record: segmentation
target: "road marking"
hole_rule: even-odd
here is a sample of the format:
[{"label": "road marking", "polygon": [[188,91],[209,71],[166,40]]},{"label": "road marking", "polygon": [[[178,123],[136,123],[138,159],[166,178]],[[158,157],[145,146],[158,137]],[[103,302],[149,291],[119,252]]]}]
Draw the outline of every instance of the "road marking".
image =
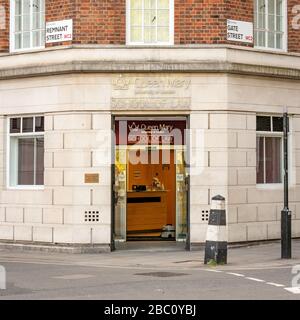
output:
[{"label": "road marking", "polygon": [[292,287],[290,288],[286,288],[284,289],[294,294],[300,294],[300,287]]},{"label": "road marking", "polygon": [[204,269],[205,271],[218,273],[222,273],[223,271],[211,269]]},{"label": "road marking", "polygon": [[245,275],[237,273],[227,272],[227,274],[239,277],[245,277]]},{"label": "road marking", "polygon": [[258,282],[267,282],[261,279],[254,278],[250,277],[246,277],[246,279]]},{"label": "road marking", "polygon": [[70,280],[77,280],[91,278],[96,276],[84,274],[72,274],[74,275],[69,275],[59,276],[51,277],[55,279]]},{"label": "road marking", "polygon": [[267,282],[268,285],[271,285],[277,287],[284,287],[284,285],[276,283],[271,282]]}]

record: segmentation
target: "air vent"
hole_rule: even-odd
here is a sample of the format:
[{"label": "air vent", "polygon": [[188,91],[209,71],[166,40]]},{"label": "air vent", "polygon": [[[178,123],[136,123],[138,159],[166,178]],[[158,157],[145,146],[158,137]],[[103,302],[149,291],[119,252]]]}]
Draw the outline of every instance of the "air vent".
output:
[{"label": "air vent", "polygon": [[205,221],[209,221],[209,210],[202,210],[202,221],[204,222]]},{"label": "air vent", "polygon": [[94,222],[100,222],[100,212],[98,211],[85,211],[85,222],[93,223]]}]

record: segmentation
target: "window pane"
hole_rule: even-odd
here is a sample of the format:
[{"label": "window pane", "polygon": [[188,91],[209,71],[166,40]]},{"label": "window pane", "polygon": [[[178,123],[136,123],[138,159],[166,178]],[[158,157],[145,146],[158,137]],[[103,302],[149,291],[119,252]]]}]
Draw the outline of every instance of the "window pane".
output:
[{"label": "window pane", "polygon": [[156,0],[144,0],[144,7],[147,9],[152,9],[150,8],[155,9],[156,7]]},{"label": "window pane", "polygon": [[23,118],[22,131],[24,133],[33,132],[33,118],[31,117],[26,117],[28,118]]},{"label": "window pane", "polygon": [[22,12],[22,0],[15,0],[15,15],[20,15]]},{"label": "window pane", "polygon": [[21,123],[21,118],[14,118],[10,119],[10,133],[20,133]]},{"label": "window pane", "polygon": [[23,14],[30,14],[30,0],[23,0]]},{"label": "window pane", "polygon": [[266,46],[266,33],[263,31],[259,31],[258,36],[258,45],[260,46],[264,46],[262,47]]},{"label": "window pane", "polygon": [[271,32],[268,32],[268,47],[271,48],[275,48],[275,33]]},{"label": "window pane", "polygon": [[283,47],[283,34],[278,34],[277,32],[276,37],[276,48],[278,49],[282,49]]},{"label": "window pane", "polygon": [[154,27],[145,27],[144,30],[144,42],[147,43],[152,43],[156,42],[156,28]]},{"label": "window pane", "polygon": [[18,185],[33,185],[34,183],[34,139],[32,138],[23,138],[18,140]]},{"label": "window pane", "polygon": [[273,131],[278,132],[283,132],[283,118],[281,117],[272,117],[273,125]]},{"label": "window pane", "polygon": [[159,27],[158,30],[158,42],[168,42],[169,40],[169,28],[167,27]]},{"label": "window pane", "polygon": [[22,40],[22,35],[20,34],[16,34],[15,37],[15,49],[21,49],[22,43],[21,44]]},{"label": "window pane", "polygon": [[157,23],[158,26],[169,26],[169,11],[167,10],[158,10]]},{"label": "window pane", "polygon": [[23,29],[21,30],[26,31],[30,31],[30,15],[24,15],[23,18]]},{"label": "window pane", "polygon": [[264,0],[258,0],[258,12],[263,13],[265,13],[266,5],[266,1]]},{"label": "window pane", "polygon": [[142,32],[142,28],[132,27],[131,30],[131,41],[134,42],[141,42],[143,41]]},{"label": "window pane", "polygon": [[131,26],[142,26],[142,10],[132,10],[131,13]]},{"label": "window pane", "polygon": [[30,34],[31,33],[27,32],[23,34],[23,43],[22,48],[30,48]]},{"label": "window pane", "polygon": [[35,47],[37,47],[41,46],[41,32],[39,31],[34,31],[32,34],[33,39],[32,37],[33,46]]},{"label": "window pane", "polygon": [[281,175],[281,138],[273,137],[265,137],[265,148],[266,148],[265,152],[266,160],[265,158],[266,164],[266,183],[280,183],[282,182]]},{"label": "window pane", "polygon": [[270,14],[274,14],[275,12],[275,0],[268,0],[268,13]]},{"label": "window pane", "polygon": [[44,185],[44,138],[37,138],[36,141],[36,185]]},{"label": "window pane", "polygon": [[16,16],[15,19],[15,32],[20,32],[22,29],[22,25],[21,27],[22,21],[22,20],[21,16]]},{"label": "window pane", "polygon": [[279,15],[283,15],[283,4],[282,0],[276,0],[276,14]]},{"label": "window pane", "polygon": [[269,15],[268,20],[268,30],[270,31],[274,31],[275,29],[275,16],[273,15]]},{"label": "window pane", "polygon": [[169,0],[159,0],[157,1],[158,5],[158,9],[169,9]]},{"label": "window pane", "polygon": [[157,19],[156,15],[156,11],[154,10],[145,10],[144,15],[144,22],[145,26],[149,26],[156,25],[156,19]]},{"label": "window pane", "polygon": [[44,117],[36,117],[35,120],[35,132],[43,132],[44,130]]},{"label": "window pane", "polygon": [[41,23],[40,14],[38,13],[34,13],[32,17],[33,21],[32,19],[32,29],[39,29],[41,28],[40,21]]},{"label": "window pane", "polygon": [[143,0],[131,0],[130,4],[130,8],[133,9],[142,9],[142,6]]},{"label": "window pane", "polygon": [[257,116],[257,131],[271,131],[271,117],[269,116]]},{"label": "window pane", "polygon": [[260,184],[264,183],[264,138],[262,137],[257,137],[257,176],[257,183]]}]

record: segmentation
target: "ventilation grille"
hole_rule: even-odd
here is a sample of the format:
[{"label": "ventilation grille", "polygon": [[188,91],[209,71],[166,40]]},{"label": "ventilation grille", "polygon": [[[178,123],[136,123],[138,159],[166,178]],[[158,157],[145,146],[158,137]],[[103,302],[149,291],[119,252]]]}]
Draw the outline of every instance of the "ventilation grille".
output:
[{"label": "ventilation grille", "polygon": [[208,221],[209,221],[209,210],[202,210],[202,220],[203,222]]},{"label": "ventilation grille", "polygon": [[100,212],[98,211],[85,211],[85,222],[100,222]]}]

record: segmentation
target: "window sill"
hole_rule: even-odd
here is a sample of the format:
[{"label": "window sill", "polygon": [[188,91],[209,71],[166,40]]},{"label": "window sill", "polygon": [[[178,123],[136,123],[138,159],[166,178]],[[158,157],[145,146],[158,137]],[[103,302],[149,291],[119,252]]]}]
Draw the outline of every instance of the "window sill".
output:
[{"label": "window sill", "polygon": [[272,48],[266,47],[254,46],[254,49],[256,49],[260,51],[270,52],[277,53],[286,53],[288,52],[287,48],[281,49]]},{"label": "window sill", "polygon": [[7,187],[7,190],[14,191],[12,190],[19,191],[41,191],[45,190],[45,187],[43,186],[16,186],[12,187]]},{"label": "window sill", "polygon": [[42,47],[37,47],[25,49],[12,49],[10,50],[10,54],[17,54],[28,53],[40,51],[46,48],[44,47],[46,46],[40,46]]},{"label": "window sill", "polygon": [[268,190],[283,190],[283,183],[277,183],[271,184],[273,183],[269,183],[267,184],[256,184],[257,189]]}]

